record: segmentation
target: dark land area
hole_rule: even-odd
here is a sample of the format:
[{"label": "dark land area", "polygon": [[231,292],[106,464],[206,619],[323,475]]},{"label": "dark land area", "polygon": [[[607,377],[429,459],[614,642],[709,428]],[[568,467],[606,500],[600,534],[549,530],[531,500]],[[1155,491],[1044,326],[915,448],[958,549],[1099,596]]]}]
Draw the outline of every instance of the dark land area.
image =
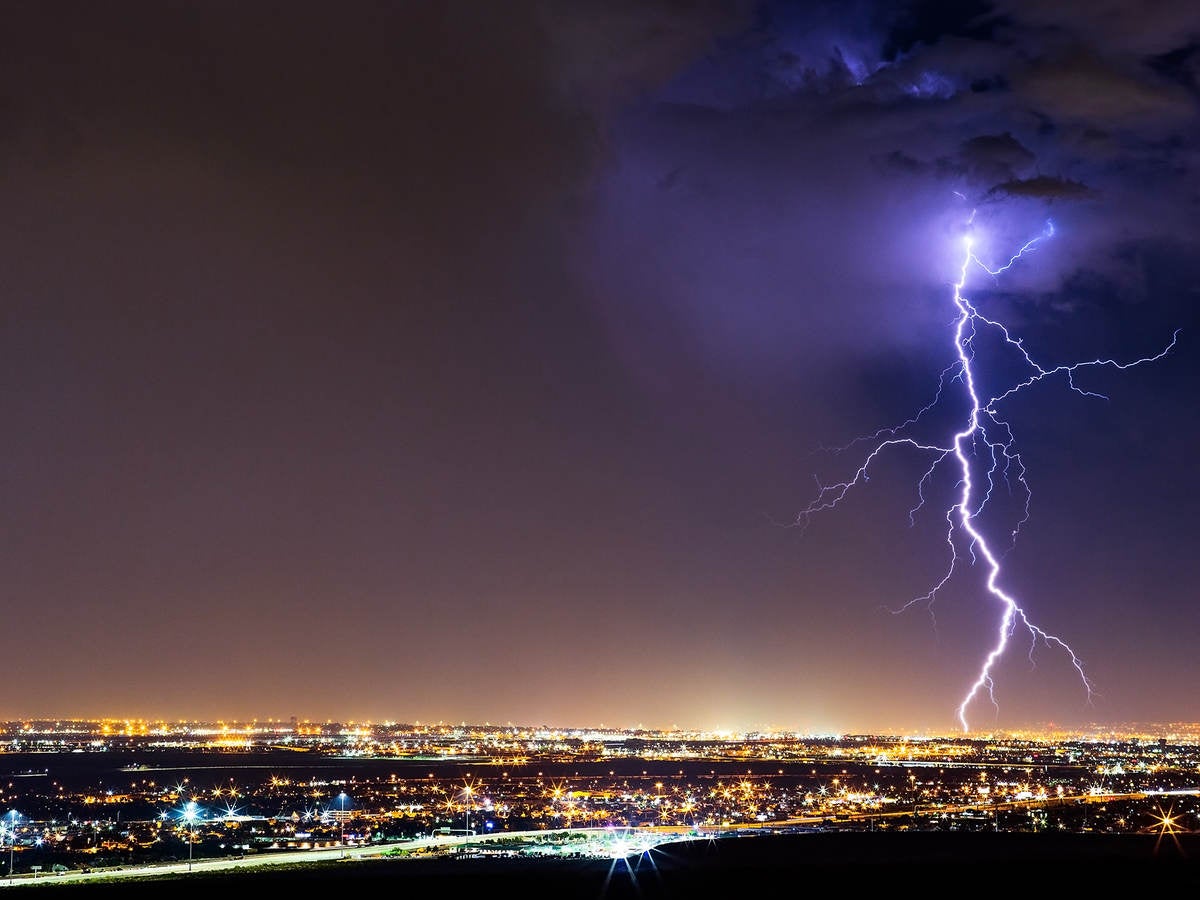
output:
[{"label": "dark land area", "polygon": [[801,835],[766,835],[665,845],[644,857],[613,861],[590,859],[410,859],[342,861],[226,875],[198,874],[76,885],[55,885],[50,877],[33,889],[37,896],[66,893],[76,896],[212,896],[214,891],[242,894],[245,889],[278,897],[290,892],[367,891],[410,897],[475,895],[571,898],[740,897],[760,891],[824,889],[886,891],[890,897],[962,890],[988,895],[1033,890],[1095,891],[1109,897],[1113,891],[1136,891],[1135,897],[1154,891],[1184,892],[1177,896],[1193,896],[1200,887],[1200,834],[1159,835],[931,833],[822,833]]}]

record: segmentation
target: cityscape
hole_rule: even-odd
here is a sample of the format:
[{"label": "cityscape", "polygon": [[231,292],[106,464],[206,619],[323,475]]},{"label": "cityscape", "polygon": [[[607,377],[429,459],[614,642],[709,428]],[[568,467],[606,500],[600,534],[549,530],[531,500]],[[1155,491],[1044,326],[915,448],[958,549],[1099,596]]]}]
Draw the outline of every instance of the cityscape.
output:
[{"label": "cityscape", "polygon": [[310,894],[614,900],[959,894],[1200,896],[1200,552],[1200,403],[1200,4],[1178,0],[473,0],[313,2],[180,0],[0,0],[0,615],[6,685],[0,709],[0,892]]},{"label": "cityscape", "polygon": [[257,863],[377,856],[468,860],[488,857],[613,859],[696,839],[738,839],[782,834],[939,832],[1154,836],[1153,855],[1183,856],[1181,840],[1200,832],[1200,723],[1069,734],[1033,731],[980,737],[697,732],[402,723],[314,722],[290,719],[248,722],[27,720],[4,725],[2,808],[9,884],[143,876]]}]

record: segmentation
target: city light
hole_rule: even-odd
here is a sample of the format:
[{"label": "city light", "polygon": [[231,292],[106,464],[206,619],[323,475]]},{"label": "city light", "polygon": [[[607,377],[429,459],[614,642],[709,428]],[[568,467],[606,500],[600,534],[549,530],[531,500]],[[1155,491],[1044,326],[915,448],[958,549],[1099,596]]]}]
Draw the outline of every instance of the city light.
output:
[{"label": "city light", "polygon": [[474,791],[473,786],[468,782],[461,790],[465,812],[465,825],[464,829],[466,837],[470,838],[470,821],[471,801]]},{"label": "city light", "polygon": [[[1163,852],[1200,830],[1200,725],[1175,725],[1156,732],[1021,732],[987,737],[875,735],[812,736],[787,732],[733,734],[684,731],[561,730],[489,726],[454,727],[378,726],[353,735],[354,744],[371,748],[372,765],[346,760],[338,740],[318,742],[294,764],[273,762],[259,776],[239,778],[236,809],[229,786],[160,785],[147,770],[137,769],[124,785],[111,782],[104,751],[92,751],[95,782],[28,779],[9,804],[61,810],[53,819],[32,819],[14,809],[0,816],[10,853],[9,878],[31,877],[50,859],[69,859],[69,869],[112,873],[138,863],[195,868],[195,846],[204,828],[205,868],[297,858],[348,858],[352,809],[373,852],[396,846],[406,853],[546,856],[629,857],[661,842],[814,831],[1046,831],[1157,835]],[[403,769],[373,768],[377,760],[428,757],[434,744],[452,758],[474,757],[464,778],[462,763],[422,766],[407,777]],[[183,753],[184,742],[165,751],[151,735],[128,737],[119,752],[136,752],[154,768],[154,755]],[[190,750],[199,768],[222,766],[225,753],[198,736]],[[91,745],[90,729],[81,727],[54,752]],[[519,771],[507,768],[517,749],[531,764]],[[481,775],[504,763],[504,775],[486,785]],[[189,841],[186,863],[178,854],[177,839]],[[22,728],[22,740],[37,741],[35,728]],[[356,794],[340,789],[353,778]]]},{"label": "city light", "polygon": [[1157,837],[1154,849],[1155,855],[1159,853],[1162,840],[1164,836],[1169,836],[1178,851],[1183,852],[1177,835],[1182,829],[1179,821],[1172,808],[1164,812],[1159,806],[1153,827],[1157,830]]},{"label": "city light", "polygon": [[188,871],[192,872],[193,854],[193,846],[195,838],[195,833],[194,824],[198,816],[197,804],[194,800],[186,803],[181,816],[188,826]]},{"label": "city light", "polygon": [[12,878],[14,872],[15,852],[15,848],[17,832],[17,823],[19,816],[18,810],[13,809],[8,813],[9,825],[8,829],[10,848],[10,855],[8,877]]},{"label": "city light", "polygon": [[338,796],[340,807],[340,811],[339,822],[341,830],[340,842],[341,846],[341,855],[344,859],[346,850],[345,809],[345,804],[347,797],[346,792],[341,792]]}]

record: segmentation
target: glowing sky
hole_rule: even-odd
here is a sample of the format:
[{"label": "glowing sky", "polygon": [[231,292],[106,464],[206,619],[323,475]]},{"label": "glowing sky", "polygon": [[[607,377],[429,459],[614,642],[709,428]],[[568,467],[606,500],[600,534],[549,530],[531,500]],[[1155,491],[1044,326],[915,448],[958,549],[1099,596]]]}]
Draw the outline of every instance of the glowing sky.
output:
[{"label": "glowing sky", "polygon": [[176,3],[9,2],[0,51],[0,380],[3,423],[0,577],[8,682],[0,716],[288,717],[790,729],[803,731],[956,730],[956,709],[996,631],[978,567],[945,585],[933,621],[922,606],[892,615],[945,573],[944,516],[908,516],[927,459],[891,456],[852,497],[798,529],[795,516],[855,461],[828,450],[904,420],[929,402],[953,356],[954,296],[966,219],[977,209],[982,253],[1010,251],[1054,220],[1055,238],[999,279],[976,283],[970,298],[1048,362],[1154,355],[1181,329],[1177,347],[1154,365],[1082,375],[1090,399],[1049,378],[1006,405],[1033,491],[1029,519],[1004,562],[1006,584],[1040,626],[1071,641],[1097,691],[1090,707],[1068,658],[1010,655],[994,673],[999,712],[977,711],[975,727],[1199,719],[1198,402],[1200,12],[1192,4],[1010,0],[993,3],[538,2],[397,4]]}]

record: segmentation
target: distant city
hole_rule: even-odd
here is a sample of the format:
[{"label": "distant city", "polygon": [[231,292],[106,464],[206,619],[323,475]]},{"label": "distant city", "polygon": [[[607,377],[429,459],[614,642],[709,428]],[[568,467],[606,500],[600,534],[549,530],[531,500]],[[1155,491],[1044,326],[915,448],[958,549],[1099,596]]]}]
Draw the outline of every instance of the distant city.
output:
[{"label": "distant city", "polygon": [[1017,733],[979,737],[770,733],[714,734],[700,732],[286,720],[243,722],[104,720],[27,720],[4,723],[0,776],[5,876],[26,881],[235,864],[334,855],[618,855],[672,840],[807,831],[975,831],[1146,834],[1168,842],[1200,829],[1200,724],[1106,728],[1087,733]]}]

